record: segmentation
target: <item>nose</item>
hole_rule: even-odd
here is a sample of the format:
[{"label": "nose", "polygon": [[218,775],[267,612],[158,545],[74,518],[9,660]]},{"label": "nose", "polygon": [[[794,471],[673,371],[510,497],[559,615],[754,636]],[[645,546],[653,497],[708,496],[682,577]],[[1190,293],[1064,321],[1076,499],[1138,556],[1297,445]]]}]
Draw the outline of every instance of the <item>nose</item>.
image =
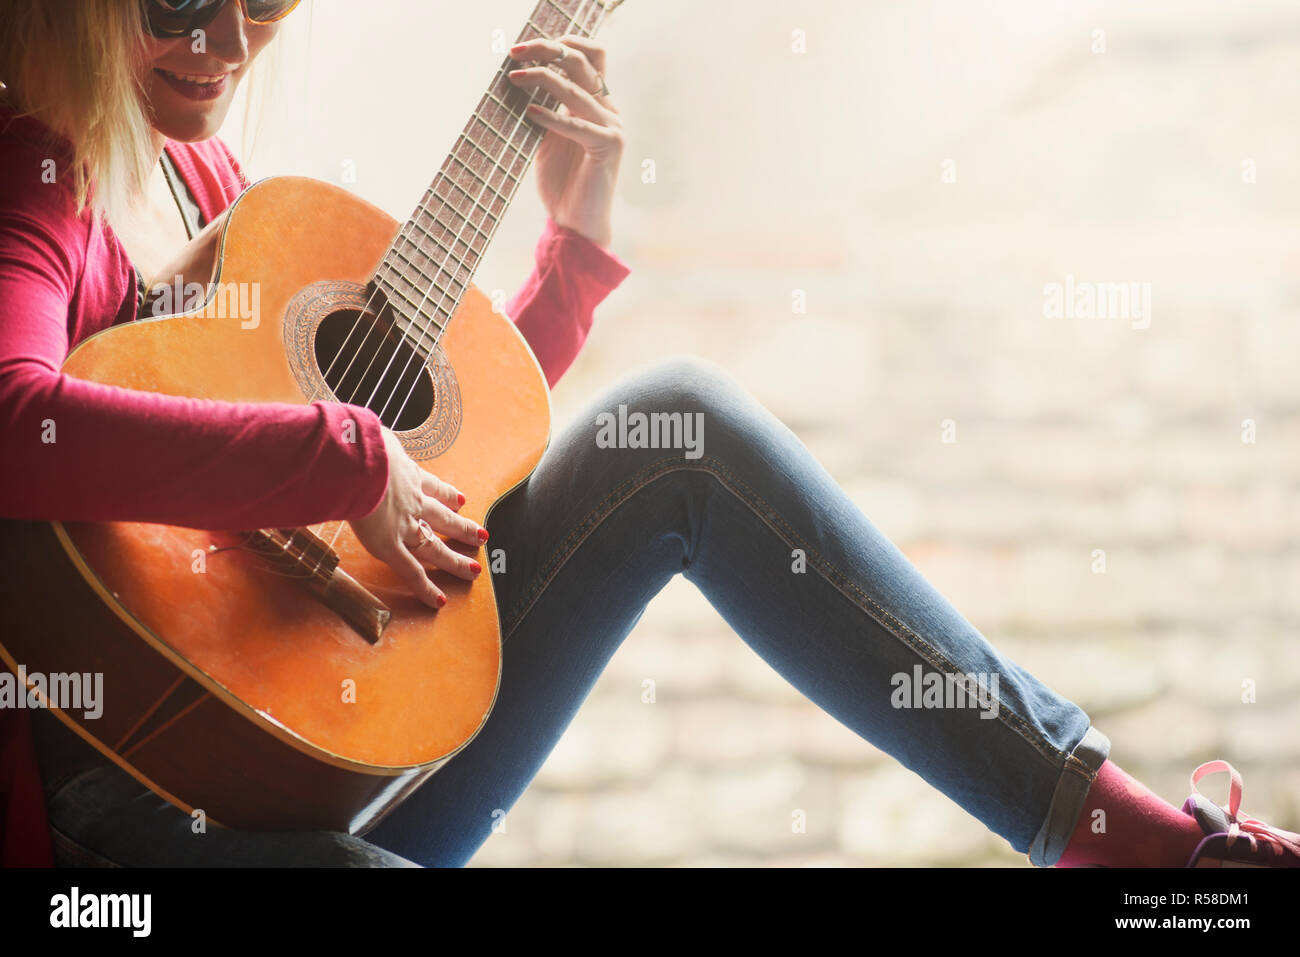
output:
[{"label": "nose", "polygon": [[249,54],[249,46],[242,6],[239,0],[230,0],[206,28],[207,53],[221,60],[232,67],[237,68],[247,61]]}]

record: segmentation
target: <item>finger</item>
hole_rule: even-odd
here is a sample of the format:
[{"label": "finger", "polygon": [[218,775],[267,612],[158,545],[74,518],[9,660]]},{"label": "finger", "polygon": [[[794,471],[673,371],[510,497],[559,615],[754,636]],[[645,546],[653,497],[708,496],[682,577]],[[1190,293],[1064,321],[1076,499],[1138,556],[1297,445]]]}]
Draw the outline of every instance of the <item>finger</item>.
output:
[{"label": "finger", "polygon": [[466,497],[450,484],[430,473],[422,471],[422,491],[427,495],[442,503],[454,511],[460,508],[466,502]]},{"label": "finger", "polygon": [[409,589],[414,596],[430,607],[439,608],[446,604],[446,595],[431,581],[424,567],[405,545],[394,548],[385,560]]},{"label": "finger", "polygon": [[571,36],[566,36],[559,39],[564,45],[578,51],[578,55],[567,55],[559,65],[563,70],[573,61],[575,70],[567,72],[581,88],[589,92],[593,99],[607,111],[618,113],[611,100],[605,81],[607,66],[606,50],[602,45],[586,38]]},{"label": "finger", "polygon": [[435,531],[457,541],[476,548],[487,540],[487,532],[476,522],[453,512],[440,503],[429,503],[421,515]]},{"label": "finger", "polygon": [[570,115],[561,114],[543,107],[539,104],[530,104],[526,112],[529,119],[570,139],[595,152],[614,150],[621,147],[623,134],[620,129],[595,123]]},{"label": "finger", "polygon": [[442,539],[435,539],[410,549],[411,554],[426,568],[432,568],[448,572],[460,578],[471,581],[481,573],[482,567],[476,559],[451,549]]},{"label": "finger", "polygon": [[603,44],[586,36],[578,36],[574,34],[565,34],[559,38],[565,47],[571,47],[585,56],[587,61],[600,73],[604,73],[608,58],[608,54]]},{"label": "finger", "polygon": [[512,58],[522,62],[549,63],[562,71],[581,88],[594,93],[602,88],[601,73],[606,55],[602,46],[568,35],[555,39],[538,39],[519,44],[511,48]]},{"label": "finger", "polygon": [[[559,42],[581,53],[584,58],[594,71],[602,75],[606,74],[607,62],[607,52],[604,45],[588,38],[572,35],[566,35],[559,38]],[[568,57],[566,57],[564,63],[568,63]]]},{"label": "finger", "polygon": [[550,62],[560,57],[561,53],[565,52],[565,57],[571,55],[572,51],[565,51],[561,45],[560,38],[539,37],[518,42],[509,49],[510,58],[518,62]]},{"label": "finger", "polygon": [[540,89],[554,96],[574,114],[588,120],[608,124],[613,114],[602,106],[591,92],[578,86],[572,79],[545,67],[530,67],[512,71],[507,75],[511,82],[522,89]]},{"label": "finger", "polygon": [[557,38],[540,37],[519,42],[510,48],[510,58],[519,62],[551,62],[561,58],[562,51],[565,55],[559,65],[563,68],[568,65],[570,57],[578,55],[595,71],[604,73],[607,57],[606,50],[603,45],[587,38],[567,34]]}]

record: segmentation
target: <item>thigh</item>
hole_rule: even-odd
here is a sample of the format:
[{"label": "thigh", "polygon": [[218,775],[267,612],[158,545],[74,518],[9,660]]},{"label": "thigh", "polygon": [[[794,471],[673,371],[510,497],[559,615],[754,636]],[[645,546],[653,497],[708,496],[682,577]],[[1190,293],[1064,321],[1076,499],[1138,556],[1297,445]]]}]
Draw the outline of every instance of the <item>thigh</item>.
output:
[{"label": "thigh", "polygon": [[415,867],[412,862],[353,835],[331,832],[253,832],[233,830],[212,825],[196,831],[193,818],[153,793],[115,765],[106,765],[76,775],[46,799],[57,867]]}]

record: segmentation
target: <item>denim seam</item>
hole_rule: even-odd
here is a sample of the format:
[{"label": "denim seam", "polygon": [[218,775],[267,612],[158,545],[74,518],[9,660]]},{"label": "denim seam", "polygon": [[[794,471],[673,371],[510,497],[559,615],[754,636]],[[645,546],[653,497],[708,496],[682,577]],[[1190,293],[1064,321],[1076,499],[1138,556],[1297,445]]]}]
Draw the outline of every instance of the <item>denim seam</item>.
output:
[{"label": "denim seam", "polygon": [[[671,471],[671,466],[680,461],[677,455],[650,464],[626,480],[589,511],[582,521],[552,552],[535,575],[533,584],[517,599],[509,615],[504,620],[509,623],[508,627],[503,626],[503,641],[508,639],[554,577],[581,545],[617,507],[650,482]],[[636,485],[624,496],[624,490]],[[661,474],[655,475],[657,469]]]},{"label": "denim seam", "polygon": [[[950,674],[958,673],[956,666],[849,580],[815,550],[807,546],[778,513],[716,459],[705,457],[692,464],[685,464],[679,455],[652,462],[628,479],[591,510],[575,530],[555,548],[530,587],[516,602],[509,617],[510,625],[503,634],[503,642],[511,635],[558,572],[580,546],[617,508],[650,483],[674,471],[696,471],[711,475],[790,545],[804,550],[810,564],[827,582],[889,633],[938,670]],[[1071,755],[1059,750],[1036,734],[1012,709],[1004,707],[999,699],[998,719],[1028,743],[1055,768],[1074,773],[1091,780],[1084,765]]]},{"label": "denim seam", "polygon": [[[54,826],[50,827],[52,841],[57,845],[61,844],[64,853],[78,859],[77,867],[89,867],[122,868],[122,864],[102,854],[87,847]],[[85,863],[91,860],[95,863]]]}]

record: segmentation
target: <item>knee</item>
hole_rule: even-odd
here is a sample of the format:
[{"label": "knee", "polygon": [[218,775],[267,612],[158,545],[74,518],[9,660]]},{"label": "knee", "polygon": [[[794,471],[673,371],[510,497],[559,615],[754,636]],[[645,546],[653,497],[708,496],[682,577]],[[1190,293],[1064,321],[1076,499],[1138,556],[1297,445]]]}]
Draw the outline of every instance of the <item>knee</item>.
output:
[{"label": "knee", "polygon": [[709,360],[694,356],[679,356],[654,364],[633,377],[629,390],[629,401],[634,401],[644,408],[674,412],[696,411],[708,414],[750,399],[743,387],[720,366]]},{"label": "knee", "polygon": [[713,362],[693,356],[682,356],[660,362],[634,375],[620,390],[618,403],[626,406],[628,416],[640,413],[648,428],[680,430],[686,458],[720,457],[733,443],[751,441],[769,414],[730,374]]}]

